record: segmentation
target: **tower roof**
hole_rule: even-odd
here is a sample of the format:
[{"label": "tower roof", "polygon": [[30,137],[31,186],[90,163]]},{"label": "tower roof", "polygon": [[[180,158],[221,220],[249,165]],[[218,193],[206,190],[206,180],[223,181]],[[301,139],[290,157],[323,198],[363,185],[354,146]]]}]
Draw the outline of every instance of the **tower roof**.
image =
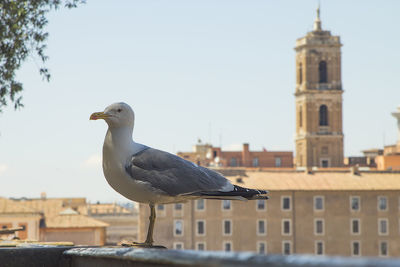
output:
[{"label": "tower roof", "polygon": [[298,38],[296,41],[296,45],[295,49],[296,51],[300,50],[305,47],[318,46],[331,47],[335,46],[340,47],[342,46],[340,42],[340,37],[332,35],[330,31],[322,29],[322,23],[320,17],[320,5],[317,6],[316,13],[316,17],[313,26],[313,30],[307,33],[306,36]]},{"label": "tower roof", "polygon": [[320,16],[320,5],[318,5],[316,12],[317,12],[317,16],[314,22],[313,30],[316,31],[320,31],[322,30]]}]

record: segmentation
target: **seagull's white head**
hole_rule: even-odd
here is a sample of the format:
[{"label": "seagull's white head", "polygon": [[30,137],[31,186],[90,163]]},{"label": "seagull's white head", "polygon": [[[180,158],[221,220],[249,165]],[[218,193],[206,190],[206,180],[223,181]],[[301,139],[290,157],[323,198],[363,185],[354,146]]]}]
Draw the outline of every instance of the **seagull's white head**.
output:
[{"label": "seagull's white head", "polygon": [[90,120],[104,119],[107,123],[110,128],[129,127],[133,128],[134,122],[134,113],[131,107],[125,103],[121,102],[119,103],[115,103],[105,108],[104,112],[96,112],[90,115]]}]

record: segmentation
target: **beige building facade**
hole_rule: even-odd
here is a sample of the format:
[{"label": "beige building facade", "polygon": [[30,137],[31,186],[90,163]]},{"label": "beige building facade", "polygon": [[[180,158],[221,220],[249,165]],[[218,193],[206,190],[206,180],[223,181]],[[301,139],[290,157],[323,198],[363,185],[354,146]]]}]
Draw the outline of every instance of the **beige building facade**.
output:
[{"label": "beige building facade", "polygon": [[[36,210],[14,201],[4,198],[0,198],[0,229],[23,227],[24,229],[23,231],[19,231],[15,234],[19,239],[23,240],[27,239],[32,240],[39,240],[40,232],[40,223],[43,216],[40,212]],[[5,235],[6,236],[0,236],[0,239],[8,239],[13,237]]]},{"label": "beige building facade", "polygon": [[138,209],[136,205],[129,209],[115,203],[100,203],[98,204],[89,204],[88,206],[87,215],[97,220],[107,223],[105,245],[116,245],[122,242],[137,241],[138,223]]},{"label": "beige building facade", "polygon": [[322,30],[321,22],[318,8],[313,30],[304,37],[297,39],[295,48],[296,54],[296,88],[295,92],[296,102],[296,135],[295,139],[296,147],[296,165],[308,167],[342,167],[344,160],[342,118],[342,99],[341,64],[341,46],[340,37],[331,35],[330,31]]},{"label": "beige building facade", "polygon": [[[157,244],[177,249],[248,251],[276,254],[290,254],[294,253],[322,255],[400,257],[400,173],[386,172],[359,172],[355,169],[329,169],[312,173],[293,171],[261,171],[247,170],[239,175],[229,176],[232,182],[242,181],[241,186],[263,189],[269,189],[270,200],[246,201],[197,200],[182,204],[159,205],[156,209],[157,215],[154,237]],[[139,220],[139,240],[144,240],[148,222],[148,206],[141,204]]]},{"label": "beige building facade", "polygon": [[16,199],[10,199],[0,198],[0,227],[4,229],[23,227],[24,230],[18,231],[14,234],[4,235],[0,236],[0,240],[9,240],[15,238],[22,240],[53,242],[57,242],[70,241],[77,245],[104,245],[106,242],[106,228],[110,225],[104,222],[85,215],[88,209],[85,198],[46,198],[45,194],[42,194],[41,198],[31,199],[26,198]]},{"label": "beige building facade", "polygon": [[81,214],[71,208],[68,208],[55,216],[46,218],[45,225],[41,230],[40,240],[46,242],[57,242],[61,241],[72,242],[76,245],[104,245],[106,241],[106,228],[110,225],[106,223]]}]

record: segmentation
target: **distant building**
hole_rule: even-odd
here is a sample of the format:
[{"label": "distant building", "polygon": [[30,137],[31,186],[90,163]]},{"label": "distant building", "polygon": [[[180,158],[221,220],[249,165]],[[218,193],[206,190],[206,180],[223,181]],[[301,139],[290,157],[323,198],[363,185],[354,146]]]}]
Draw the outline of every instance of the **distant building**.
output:
[{"label": "distant building", "polygon": [[86,214],[86,209],[87,204],[86,202],[86,198],[47,198],[46,193],[42,192],[40,198],[11,198],[11,199],[25,206],[33,209],[39,211],[47,217],[51,217],[58,214],[65,209],[70,208],[82,214]]},{"label": "distant building", "polygon": [[[345,164],[352,168],[344,168],[344,154],[342,118],[341,44],[339,36],[334,36],[328,31],[322,29],[318,8],[313,30],[296,41],[296,76],[296,168],[284,169],[250,168],[255,167],[276,167],[276,155],[264,157],[269,159],[262,162],[260,154],[251,154],[247,144],[243,144],[243,150],[228,154],[208,144],[199,143],[191,153],[177,153],[182,157],[200,165],[215,167],[234,183],[245,187],[269,190],[270,200],[244,201],[197,200],[174,204],[156,206],[157,218],[154,231],[155,242],[168,248],[181,249],[238,251],[254,251],[259,253],[282,254],[287,255],[293,253],[323,255],[400,257],[400,241],[399,237],[400,221],[400,171],[377,171],[374,166],[384,170],[400,168],[400,145],[385,147],[383,155],[380,149],[365,150],[364,157],[348,157]],[[147,205],[139,204],[139,240],[144,240],[147,232],[149,212]],[[400,109],[394,116],[398,119],[400,143]],[[292,167],[291,162],[281,167]]]},{"label": "distant building", "polygon": [[347,167],[353,166],[364,167],[370,169],[376,169],[377,167],[376,162],[375,160],[377,156],[382,155],[383,155],[383,149],[379,149],[373,148],[374,149],[369,149],[361,151],[363,152],[364,156],[353,156],[345,157],[344,161],[344,165]]},{"label": "distant building", "polygon": [[178,152],[177,155],[198,165],[209,167],[251,167],[258,168],[262,167],[277,168],[289,168],[293,167],[293,153],[288,151],[268,151],[264,149],[263,151],[251,151],[248,144],[244,142],[242,151],[224,151],[219,147],[214,147],[210,144],[204,144],[199,141],[193,148],[193,152]]},{"label": "distant building", "polygon": [[115,203],[107,203],[105,204],[89,204],[87,212],[88,216],[107,223],[108,225],[106,233],[106,245],[116,245],[123,241],[137,241],[138,223],[138,209],[136,204],[130,208],[123,207]]},{"label": "distant building", "polygon": [[389,146],[385,146],[383,151],[383,155],[377,156],[376,159],[377,168],[380,170],[400,170],[400,107],[398,107],[397,111],[392,113],[393,116],[397,119],[398,131],[398,137],[397,144],[391,145]]},{"label": "distant building", "polygon": [[[20,239],[23,240],[27,239],[32,240],[39,240],[40,232],[40,227],[43,216],[41,212],[26,206],[22,204],[15,201],[3,198],[0,198],[0,228],[4,229],[8,228],[24,227],[24,230],[16,232],[16,236]],[[0,239],[8,239],[8,236],[0,236]]]},{"label": "distant building", "polygon": [[0,226],[6,228],[23,226],[26,230],[16,232],[16,236],[22,240],[51,241],[70,241],[78,245],[104,245],[106,240],[106,228],[108,224],[85,215],[87,213],[86,198],[47,198],[43,192],[41,198],[33,199],[26,198],[16,199],[8,199],[0,198]]},{"label": "distant building", "polygon": [[[243,169],[236,171],[219,169],[223,174],[228,175],[231,181],[242,186],[269,190],[270,200],[243,201],[197,200],[182,204],[156,205],[157,218],[154,231],[155,242],[168,248],[205,250],[248,251],[273,254],[290,254],[294,253],[322,255],[400,257],[399,221],[400,207],[400,172],[364,172],[357,169],[334,169],[325,168],[316,170],[307,169],[303,171],[289,170],[265,170]],[[148,206],[140,203],[139,232],[139,240],[144,240],[147,231],[149,211]]]},{"label": "distant building", "polygon": [[367,157],[363,156],[351,156],[349,157],[345,157],[344,160],[344,165],[349,166],[356,166],[369,167],[369,165],[367,163]]},{"label": "distant building", "polygon": [[104,245],[106,240],[106,229],[109,225],[106,223],[81,214],[70,208],[69,208],[52,217],[46,218],[44,227],[41,228],[40,240],[46,242],[68,241],[74,243],[74,245]]},{"label": "distant building", "polygon": [[296,88],[295,92],[296,102],[296,135],[295,139],[296,149],[296,166],[307,167],[339,167],[343,166],[344,154],[342,119],[342,93],[343,95],[341,76],[341,46],[340,37],[331,35],[330,31],[323,30],[321,26],[321,22],[318,8],[313,30],[297,40],[295,49],[296,53]]}]

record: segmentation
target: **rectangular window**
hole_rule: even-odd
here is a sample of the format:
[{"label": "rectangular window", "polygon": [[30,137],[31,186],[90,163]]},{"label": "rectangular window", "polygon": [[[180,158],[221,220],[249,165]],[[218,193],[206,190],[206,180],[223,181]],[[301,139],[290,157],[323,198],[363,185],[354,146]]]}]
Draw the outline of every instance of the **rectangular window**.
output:
[{"label": "rectangular window", "polygon": [[224,251],[228,252],[232,251],[232,242],[230,241],[224,241],[223,245]]},{"label": "rectangular window", "polygon": [[231,210],[231,200],[223,200],[222,203],[222,210]]},{"label": "rectangular window", "polygon": [[323,211],[324,209],[324,197],[322,196],[315,196],[314,199],[314,211]]},{"label": "rectangular window", "polygon": [[280,157],[275,157],[275,167],[281,167],[282,163],[282,161]]},{"label": "rectangular window", "polygon": [[315,228],[314,233],[317,235],[323,235],[324,233],[324,223],[323,219],[315,219]]},{"label": "rectangular window", "polygon": [[196,201],[196,210],[199,211],[204,211],[205,209],[205,199],[199,199],[197,200]]},{"label": "rectangular window", "polygon": [[173,244],[173,248],[177,250],[181,250],[184,249],[184,243],[180,242],[174,242]]},{"label": "rectangular window", "polygon": [[315,244],[315,254],[318,255],[324,255],[324,242],[322,241],[316,241]]},{"label": "rectangular window", "polygon": [[379,247],[379,256],[388,256],[388,243],[385,241],[381,241]]},{"label": "rectangular window", "polygon": [[237,159],[233,157],[233,158],[230,159],[230,166],[232,167],[236,167],[237,165]]},{"label": "rectangular window", "polygon": [[183,221],[181,220],[175,220],[174,223],[174,236],[182,236],[183,234]]},{"label": "rectangular window", "polygon": [[198,234],[196,235],[205,235],[206,233],[206,222],[203,220],[198,220],[196,224],[197,229],[196,233]]},{"label": "rectangular window", "polygon": [[283,219],[282,222],[282,235],[291,235],[291,223],[290,219]]},{"label": "rectangular window", "polygon": [[388,207],[387,197],[383,196],[379,196],[378,199],[378,210],[381,211],[387,211]]},{"label": "rectangular window", "polygon": [[259,161],[258,157],[254,157],[256,158],[253,158],[252,162],[252,166],[254,167],[258,167],[259,165]]},{"label": "rectangular window", "polygon": [[206,244],[203,242],[197,242],[196,244],[196,248],[198,251],[202,251],[206,250]]},{"label": "rectangular window", "polygon": [[352,249],[351,247],[352,251],[352,256],[361,256],[361,249],[360,242],[358,241],[353,241],[352,244]]},{"label": "rectangular window", "polygon": [[203,220],[198,220],[197,223],[197,230],[196,232],[198,236],[204,236],[205,234],[205,221]]},{"label": "rectangular window", "polygon": [[158,217],[165,217],[166,215],[166,206],[163,204],[160,204],[156,205],[156,211],[158,212],[156,212]]},{"label": "rectangular window", "polygon": [[291,253],[291,242],[289,241],[283,241],[282,244],[282,251],[283,255],[290,255]]},{"label": "rectangular window", "polygon": [[260,235],[266,235],[267,231],[266,220],[258,220],[257,223],[257,234]]},{"label": "rectangular window", "polygon": [[262,242],[257,242],[257,252],[260,254],[266,254],[267,252],[266,245],[267,247],[266,242],[260,241]]},{"label": "rectangular window", "polygon": [[384,218],[380,218],[379,220],[378,218],[378,229],[379,227],[378,231],[379,235],[388,235],[389,232],[388,227],[388,219]]},{"label": "rectangular window", "polygon": [[176,217],[183,217],[184,213],[183,204],[181,203],[175,203],[173,206],[173,216]]},{"label": "rectangular window", "polygon": [[231,235],[232,233],[232,221],[230,220],[223,220],[223,235]]},{"label": "rectangular window", "polygon": [[322,159],[321,162],[321,167],[324,168],[328,168],[329,166],[329,160],[325,159]]},{"label": "rectangular window", "polygon": [[360,205],[360,197],[358,196],[351,196],[350,199],[350,203],[351,211],[360,211],[361,206]]},{"label": "rectangular window", "polygon": [[358,219],[351,219],[351,233],[354,234],[360,234],[361,231],[360,226],[360,220]]},{"label": "rectangular window", "polygon": [[291,197],[289,196],[282,196],[281,200],[282,202],[282,210],[288,211],[291,210]]},{"label": "rectangular window", "polygon": [[266,209],[266,201],[263,199],[258,199],[256,202],[256,210],[261,211],[267,210]]}]

